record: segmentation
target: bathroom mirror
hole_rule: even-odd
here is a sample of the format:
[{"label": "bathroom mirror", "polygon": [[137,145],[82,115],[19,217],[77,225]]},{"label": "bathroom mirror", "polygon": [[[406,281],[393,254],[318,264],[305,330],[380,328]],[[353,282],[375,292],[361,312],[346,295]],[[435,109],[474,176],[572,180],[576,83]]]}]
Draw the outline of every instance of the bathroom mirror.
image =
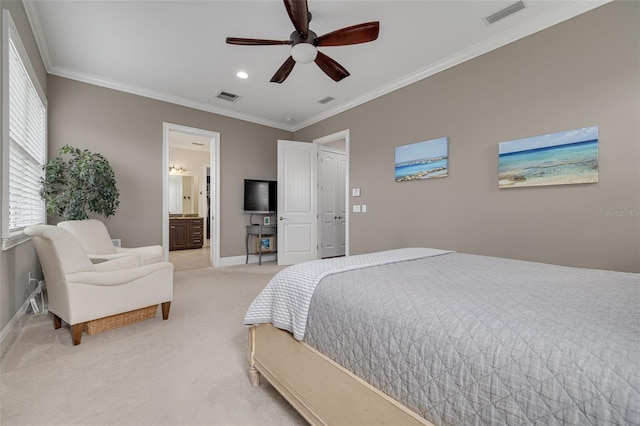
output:
[{"label": "bathroom mirror", "polygon": [[178,214],[190,215],[199,213],[198,200],[199,200],[198,183],[198,176],[173,175],[173,174],[169,176],[169,213],[173,215]]}]

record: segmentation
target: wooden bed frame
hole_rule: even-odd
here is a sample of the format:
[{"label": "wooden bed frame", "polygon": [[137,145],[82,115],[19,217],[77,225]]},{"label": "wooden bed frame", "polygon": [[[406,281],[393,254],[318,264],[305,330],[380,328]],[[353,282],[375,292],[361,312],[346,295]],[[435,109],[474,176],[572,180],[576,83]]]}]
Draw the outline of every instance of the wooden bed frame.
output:
[{"label": "wooden bed frame", "polygon": [[258,386],[262,374],[311,425],[373,425],[377,424],[396,425],[434,425],[425,419],[358,377],[308,345],[293,338],[291,334],[277,328],[270,324],[260,324],[249,329],[249,338],[247,356],[249,363],[249,376],[252,386]]}]

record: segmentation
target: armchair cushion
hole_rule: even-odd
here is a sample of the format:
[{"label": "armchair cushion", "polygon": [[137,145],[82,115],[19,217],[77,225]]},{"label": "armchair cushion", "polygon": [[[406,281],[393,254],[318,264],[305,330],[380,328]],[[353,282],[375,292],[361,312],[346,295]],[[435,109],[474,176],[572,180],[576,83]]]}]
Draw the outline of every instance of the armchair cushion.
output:
[{"label": "armchair cushion", "polygon": [[39,235],[52,242],[50,255],[40,259],[43,267],[45,262],[55,262],[54,266],[64,275],[80,272],[94,271],[95,267],[87,256],[78,242],[71,234],[59,228],[47,225],[34,225],[25,230],[25,234],[32,236]]},{"label": "armchair cushion", "polygon": [[95,219],[85,219],[59,222],[58,226],[67,230],[77,239],[87,255],[92,259],[104,259],[109,260],[134,254],[138,254],[140,264],[145,265],[164,261],[163,247],[159,245],[134,248],[127,248],[115,247],[112,242],[111,237],[104,223]]},{"label": "armchair cushion", "polygon": [[153,246],[147,246],[143,247],[131,248],[115,247],[117,255],[124,256],[134,254],[139,256],[141,266],[142,265],[146,265],[164,261],[164,255],[162,246],[158,245]]},{"label": "armchair cushion", "polygon": [[115,254],[116,251],[106,227],[101,221],[94,219],[87,219],[85,220],[77,220],[65,221],[58,223],[58,226],[70,232],[78,241],[85,252],[97,255],[102,255]]},{"label": "armchair cushion", "polygon": [[96,271],[108,271],[141,266],[141,261],[139,256],[135,254],[129,254],[122,257],[115,257],[102,262],[92,262],[94,265]]}]

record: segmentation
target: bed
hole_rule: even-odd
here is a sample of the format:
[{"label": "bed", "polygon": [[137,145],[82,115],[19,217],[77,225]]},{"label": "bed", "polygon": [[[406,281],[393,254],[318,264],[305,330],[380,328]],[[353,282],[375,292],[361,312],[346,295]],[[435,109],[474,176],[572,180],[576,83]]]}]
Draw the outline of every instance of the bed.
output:
[{"label": "bed", "polygon": [[248,359],[250,380],[255,386],[262,375],[312,424],[416,424],[441,425],[486,424],[640,424],[640,274],[575,268],[421,248],[411,248],[293,265],[277,274],[253,302],[244,320],[249,329]]}]

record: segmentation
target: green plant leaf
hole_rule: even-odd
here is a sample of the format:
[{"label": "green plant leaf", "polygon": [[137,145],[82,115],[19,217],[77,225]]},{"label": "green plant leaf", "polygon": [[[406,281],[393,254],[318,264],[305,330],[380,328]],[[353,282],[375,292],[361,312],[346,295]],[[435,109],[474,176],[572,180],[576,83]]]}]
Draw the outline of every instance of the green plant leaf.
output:
[{"label": "green plant leaf", "polygon": [[[45,202],[48,215],[61,217],[65,220],[77,220],[89,218],[89,213],[95,213],[107,217],[114,215],[119,203],[119,192],[116,185],[115,174],[107,159],[99,153],[92,153],[86,149],[82,150],[69,145],[65,145],[59,149],[59,156],[51,160],[43,166],[44,176],[41,180],[40,196]],[[67,161],[61,156],[68,156]]]}]

